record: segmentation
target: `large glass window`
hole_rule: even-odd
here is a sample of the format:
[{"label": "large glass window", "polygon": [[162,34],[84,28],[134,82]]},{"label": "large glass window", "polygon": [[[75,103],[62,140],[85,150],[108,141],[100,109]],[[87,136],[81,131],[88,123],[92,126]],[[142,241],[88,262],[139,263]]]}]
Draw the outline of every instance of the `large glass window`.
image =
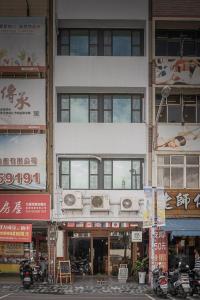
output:
[{"label": "large glass window", "polygon": [[59,158],[59,186],[64,189],[109,189],[138,190],[143,188],[143,159],[103,159],[101,162],[97,160],[93,159],[75,159]]},{"label": "large glass window", "polygon": [[156,32],[155,51],[156,56],[185,56],[196,57],[200,56],[200,34],[199,30],[175,30],[161,29],[157,29]]},{"label": "large glass window", "polygon": [[157,182],[158,186],[162,186],[166,188],[199,188],[199,176],[200,172],[199,155],[159,155],[157,161]]},{"label": "large glass window", "polygon": [[60,28],[58,36],[58,55],[64,55],[87,56],[98,56],[96,55],[105,56],[144,56],[144,29],[123,29],[119,30],[111,29],[106,30],[102,29],[68,29]]},{"label": "large glass window", "polygon": [[58,115],[58,122],[67,122],[86,123],[90,122],[119,123],[139,123],[143,122],[142,110],[143,108],[143,95],[139,94],[129,95],[101,95],[103,94],[95,95],[80,95],[58,94],[58,103],[57,107]]},{"label": "large glass window", "polygon": [[[167,100],[163,103],[161,112],[159,118],[159,122],[172,123],[199,123],[200,121],[200,96],[195,94],[191,95],[183,94],[182,95],[178,94],[171,94],[167,99]],[[161,95],[157,93],[156,98],[156,115],[161,101]]]}]

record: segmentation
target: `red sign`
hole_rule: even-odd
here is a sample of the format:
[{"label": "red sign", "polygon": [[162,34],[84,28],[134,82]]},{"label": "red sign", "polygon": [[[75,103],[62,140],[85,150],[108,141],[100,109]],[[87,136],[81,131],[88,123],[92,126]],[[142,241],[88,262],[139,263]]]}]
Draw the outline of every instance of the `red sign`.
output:
[{"label": "red sign", "polygon": [[[161,266],[164,271],[167,271],[168,269],[168,244],[167,233],[159,228],[158,226],[155,230],[154,237],[154,239],[151,237],[149,245],[150,245],[150,252],[151,260],[153,260],[152,263],[153,268],[154,268],[159,265]],[[152,258],[151,252],[153,249],[154,253],[153,257]],[[154,243],[154,245],[151,244]]]},{"label": "red sign", "polygon": [[0,219],[4,219],[27,220],[46,220],[44,221],[50,220],[50,195],[48,194],[1,194],[0,197]]},{"label": "red sign", "polygon": [[19,242],[31,242],[32,240],[32,224],[18,224],[0,223],[0,241]]}]

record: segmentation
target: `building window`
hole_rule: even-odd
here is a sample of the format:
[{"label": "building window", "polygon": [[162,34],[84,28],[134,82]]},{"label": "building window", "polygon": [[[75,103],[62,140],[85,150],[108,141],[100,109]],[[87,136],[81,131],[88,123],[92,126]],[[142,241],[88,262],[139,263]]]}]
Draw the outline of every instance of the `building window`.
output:
[{"label": "building window", "polygon": [[59,186],[64,189],[108,189],[139,190],[143,188],[143,159],[105,159],[100,162],[96,160],[92,159],[87,160],[85,159],[75,159],[59,158]]},{"label": "building window", "polygon": [[[159,117],[159,122],[170,123],[199,123],[200,121],[200,96],[198,95],[181,95],[175,94],[177,95],[170,95],[164,103],[162,107],[162,110]],[[156,97],[156,115],[161,101],[161,95],[157,94]]]},{"label": "building window", "polygon": [[200,170],[199,155],[159,155],[157,159],[157,185],[162,187],[175,189],[178,188],[199,188],[200,184],[199,182],[200,174]]},{"label": "building window", "polygon": [[109,160],[104,160],[103,171],[104,169],[104,189],[135,189],[133,190],[141,189],[143,188],[142,177],[142,165],[143,161],[141,160],[111,160],[107,159]]},{"label": "building window", "polygon": [[116,30],[111,29],[107,30],[99,29],[66,29],[60,28],[58,36],[58,55],[85,56],[144,56],[144,29],[136,29],[124,30],[126,29]]},{"label": "building window", "polygon": [[143,95],[140,94],[128,95],[80,95],[58,94],[58,101],[57,110],[58,114],[57,118],[58,122],[65,122],[88,123],[139,123],[143,122]]},{"label": "building window", "polygon": [[156,32],[156,42],[155,40],[156,46],[155,55],[158,56],[177,56],[196,57],[200,56],[200,34],[199,30],[173,30],[161,29],[157,29]]}]

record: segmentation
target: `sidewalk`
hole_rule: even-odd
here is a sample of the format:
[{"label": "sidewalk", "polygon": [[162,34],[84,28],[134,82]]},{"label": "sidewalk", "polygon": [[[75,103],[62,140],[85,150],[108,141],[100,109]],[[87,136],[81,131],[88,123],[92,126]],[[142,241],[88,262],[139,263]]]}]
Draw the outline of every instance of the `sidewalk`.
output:
[{"label": "sidewalk", "polygon": [[[113,295],[122,294],[131,294],[131,295],[147,293],[150,291],[150,287],[147,285],[140,285],[135,282],[129,281],[126,283],[119,283],[117,277],[111,277],[103,276],[99,277],[95,276],[74,276],[72,284],[57,284],[39,283],[35,283],[31,286],[29,290],[24,290],[21,283],[19,278],[15,277],[7,277],[0,275],[0,290],[7,292],[24,292],[46,294],[61,294],[59,295],[68,294],[109,294]],[[104,279],[104,281],[99,281],[99,279]]]}]

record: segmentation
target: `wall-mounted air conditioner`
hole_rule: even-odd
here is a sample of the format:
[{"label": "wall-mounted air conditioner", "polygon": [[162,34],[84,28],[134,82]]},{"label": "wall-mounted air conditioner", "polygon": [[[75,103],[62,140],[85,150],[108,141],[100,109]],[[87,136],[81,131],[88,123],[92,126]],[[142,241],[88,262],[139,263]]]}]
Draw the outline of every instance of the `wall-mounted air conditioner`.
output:
[{"label": "wall-mounted air conditioner", "polygon": [[82,201],[82,197],[81,192],[77,191],[63,191],[62,198],[63,198],[62,207],[63,210],[82,210],[83,206]]},{"label": "wall-mounted air conditioner", "polygon": [[124,197],[122,198],[121,199],[121,211],[139,211],[139,203],[137,198],[131,197]]},{"label": "wall-mounted air conditioner", "polygon": [[109,211],[110,206],[109,199],[107,196],[103,195],[95,195],[91,196],[91,211]]}]

